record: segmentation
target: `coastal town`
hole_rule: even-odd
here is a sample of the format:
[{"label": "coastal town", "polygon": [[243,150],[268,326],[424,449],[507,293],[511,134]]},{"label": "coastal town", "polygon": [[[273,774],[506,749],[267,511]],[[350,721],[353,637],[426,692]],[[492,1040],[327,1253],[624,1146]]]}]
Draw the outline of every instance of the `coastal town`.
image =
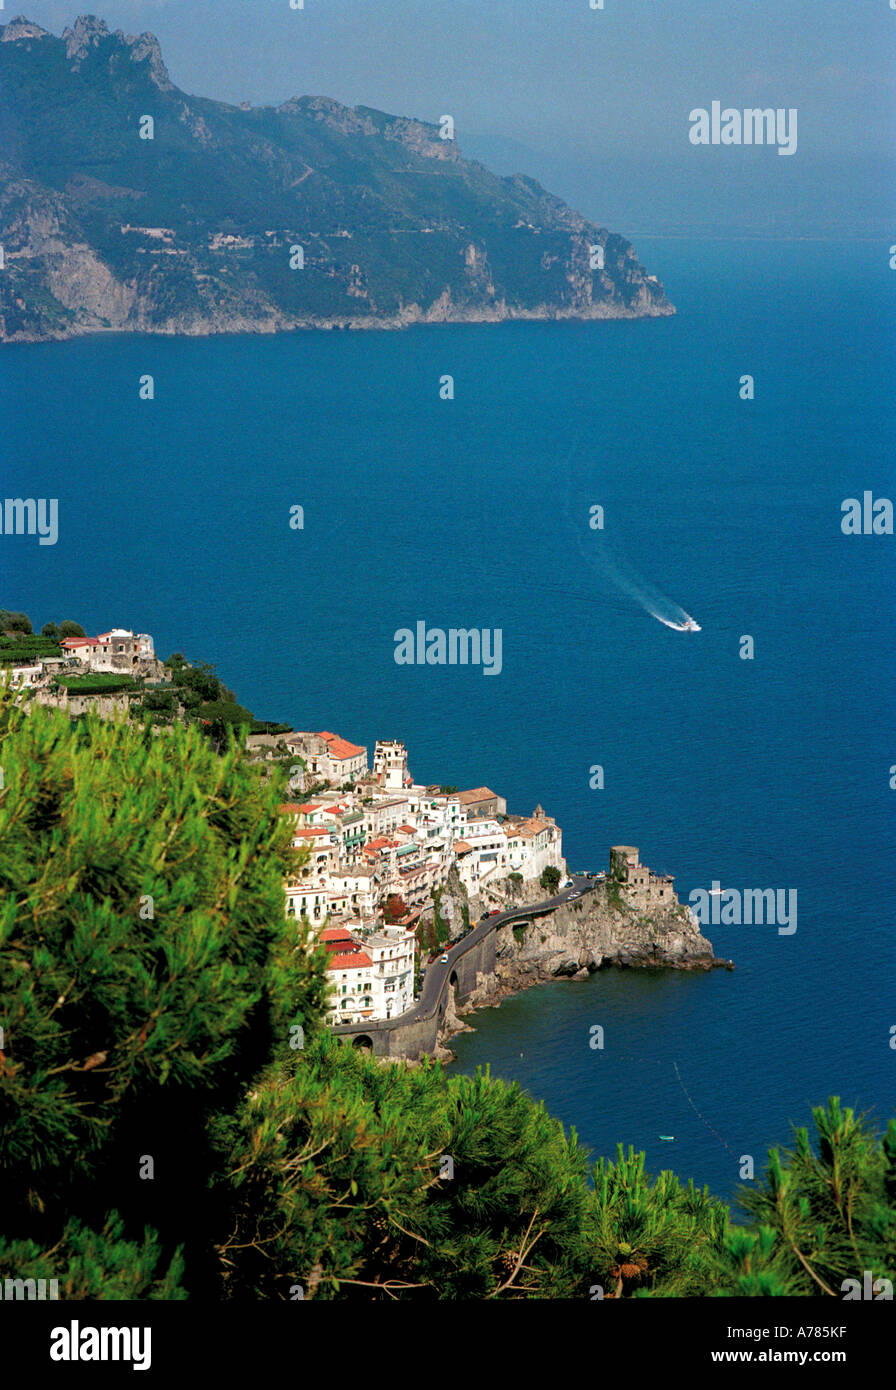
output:
[{"label": "coastal town", "polygon": [[541,880],[546,870],[554,869],[557,883],[565,872],[560,827],[538,806],[530,817],[508,814],[505,800],[486,786],[456,792],[413,781],[404,744],[395,740],[377,740],[370,769],[367,749],[328,731],[248,737],[249,748],[282,743],[305,764],[296,772],[304,788],[314,787],[308,799],[283,804],[280,811],[292,821],[293,848],[308,852],[300,870],[286,883],[287,915],[321,925],[321,938],[330,953],[328,969],[333,981],[331,1019],[340,1024],[392,1018],[406,1011],[413,1004],[418,924],[454,872],[470,900],[482,900],[489,887],[513,876],[521,887]]},{"label": "coastal town", "polygon": [[[290,826],[298,866],[284,886],[286,916],[310,922],[328,953],[327,971],[331,982],[329,1019],[336,1026],[396,1018],[412,1007],[422,967],[419,926],[424,914],[432,914],[451,877],[471,903],[499,901],[509,882],[522,893],[536,884],[556,886],[566,874],[561,828],[539,805],[531,815],[508,814],[506,800],[485,785],[463,791],[414,782],[404,742],[393,739],[376,740],[371,764],[368,749],[328,730],[247,734],[246,753],[261,764],[286,764],[291,798],[279,807]],[[115,627],[97,635],[60,637],[61,654],[7,665],[12,686],[26,689],[38,703],[56,705],[80,714],[90,706],[112,715],[127,708],[127,698],[78,696],[78,674],[137,676],[164,686],[171,674],[156,657],[152,636]],[[78,673],[61,692],[58,683],[62,671]],[[454,901],[446,898],[445,913],[453,911]]]}]

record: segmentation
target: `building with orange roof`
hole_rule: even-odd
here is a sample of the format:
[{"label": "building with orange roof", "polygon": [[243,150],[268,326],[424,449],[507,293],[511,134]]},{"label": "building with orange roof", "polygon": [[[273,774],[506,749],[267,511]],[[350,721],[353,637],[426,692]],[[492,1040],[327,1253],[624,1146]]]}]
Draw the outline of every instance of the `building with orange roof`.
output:
[{"label": "building with orange roof", "polygon": [[479,787],[474,789],[463,791],[457,794],[458,800],[466,813],[468,819],[483,817],[489,818],[506,814],[506,799],[500,797],[487,787]]},{"label": "building with orange roof", "polygon": [[326,967],[329,989],[329,1017],[331,1022],[346,1023],[361,1022],[375,1017],[374,985],[374,968],[372,959],[358,943],[352,941],[350,948],[331,955]]},{"label": "building with orange roof", "polygon": [[288,749],[298,754],[305,764],[305,786],[323,783],[337,787],[353,784],[368,773],[368,756],[366,747],[354,744],[330,731],[313,732],[299,731],[286,736],[284,741]]},{"label": "building with orange roof", "polygon": [[163,673],[163,667],[156,661],[153,640],[150,635],[117,628],[92,637],[62,639],[60,646],[66,655],[76,658],[90,670],[106,672],[128,672],[136,670],[141,674],[159,675]]},{"label": "building with orange roof", "polygon": [[356,936],[346,930],[326,929],[320,934],[331,953],[326,968],[329,987],[329,1022],[341,1024],[397,1016],[411,1007],[414,995],[415,932],[413,926],[384,928]]}]

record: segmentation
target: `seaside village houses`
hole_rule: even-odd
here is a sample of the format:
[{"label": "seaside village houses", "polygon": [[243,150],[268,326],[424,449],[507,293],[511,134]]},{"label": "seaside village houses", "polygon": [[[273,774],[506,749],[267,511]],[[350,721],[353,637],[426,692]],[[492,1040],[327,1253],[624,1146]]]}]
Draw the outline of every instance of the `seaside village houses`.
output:
[{"label": "seaside village houses", "polygon": [[131,631],[118,628],[94,637],[75,637],[62,639],[60,645],[66,656],[76,659],[90,671],[101,672],[132,672],[140,670],[144,665],[155,664],[154,640],[147,634],[136,634]]},{"label": "seaside village houses", "polygon": [[[433,906],[434,896],[455,870],[470,899],[488,898],[488,889],[517,873],[524,884],[536,883],[549,865],[564,873],[561,828],[538,806],[531,817],[508,815],[505,800],[485,786],[455,793],[413,782],[404,743],[394,740],[377,740],[371,770],[366,749],[328,731],[247,735],[247,747],[255,757],[294,759],[288,779],[293,799],[279,808],[291,822],[293,849],[307,851],[307,859],[285,883],[286,915],[315,925],[329,956],[330,1022],[339,1024],[397,1017],[414,1003],[416,931],[421,912]],[[171,677],[155,656],[153,638],[121,627],[96,635],[61,639],[62,656],[45,657],[33,665],[13,662],[10,673],[14,686],[27,687],[37,702],[78,707],[70,698],[53,692],[54,681],[63,669],[71,674],[122,673],[163,681]]]},{"label": "seaside village houses", "polygon": [[58,643],[63,655],[40,658],[32,663],[15,662],[10,669],[9,676],[13,687],[43,690],[63,670],[76,674],[101,673],[115,673],[160,680],[167,679],[164,667],[155,654],[153,639],[150,635],[121,628],[116,628],[95,636],[64,638]]},{"label": "seaside village houses", "polygon": [[264,753],[280,742],[305,764],[294,769],[291,786],[307,797],[284,804],[280,811],[292,821],[292,847],[309,851],[307,861],[286,884],[286,915],[319,925],[319,936],[329,954],[330,1023],[355,1023],[398,1016],[413,1005],[417,922],[422,911],[433,904],[433,896],[454,869],[472,899],[515,872],[526,882],[537,881],[548,865],[564,872],[561,829],[539,806],[531,817],[508,816],[505,801],[486,787],[451,793],[412,781],[405,744],[392,740],[377,741],[370,770],[367,749],[326,731],[249,736],[248,745]]}]

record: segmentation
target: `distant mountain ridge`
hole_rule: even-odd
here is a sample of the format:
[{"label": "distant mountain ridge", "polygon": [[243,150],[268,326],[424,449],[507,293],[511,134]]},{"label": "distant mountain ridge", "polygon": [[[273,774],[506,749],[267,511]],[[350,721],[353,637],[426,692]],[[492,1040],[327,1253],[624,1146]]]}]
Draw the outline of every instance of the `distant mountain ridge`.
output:
[{"label": "distant mountain ridge", "polygon": [[400,327],[411,323],[642,317],[674,314],[661,284],[640,265],[629,242],[587,220],[523,175],[500,177],[461,156],[456,139],[443,139],[439,126],[313,95],[291,99],[278,107],[249,108],[186,95],[172,83],[154,35],[129,36],[85,15],[58,38],[21,16],[0,29],[0,341],[38,341],[108,330],[189,334],[316,327]]}]

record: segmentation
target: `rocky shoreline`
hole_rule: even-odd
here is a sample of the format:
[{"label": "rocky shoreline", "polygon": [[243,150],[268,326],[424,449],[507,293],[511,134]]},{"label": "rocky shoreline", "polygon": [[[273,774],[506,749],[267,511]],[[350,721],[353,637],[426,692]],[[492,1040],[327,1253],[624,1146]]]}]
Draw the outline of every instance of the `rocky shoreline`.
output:
[{"label": "rocky shoreline", "polygon": [[88,14],[58,37],[21,17],[0,27],[0,120],[7,138],[0,153],[0,342],[64,341],[91,333],[123,332],[186,337],[302,330],[392,330],[416,324],[657,318],[675,313],[660,281],[642,265],[628,239],[588,219],[523,174],[501,176],[462,155],[451,115],[432,123],[310,94],[258,108],[191,96],[172,83],[154,35],[129,36]]},{"label": "rocky shoreline", "polygon": [[[584,981],[598,970],[610,968],[704,971],[735,968],[732,961],[718,958],[690,908],[681,904],[668,883],[660,889],[658,880],[649,881],[646,887],[637,887],[612,879],[599,881],[594,890],[526,926],[505,925],[498,929],[495,973],[479,977],[477,987],[458,1013],[452,992],[435,1055],[449,1061],[455,1056],[445,1044],[459,1033],[475,1031],[465,1018],[480,1009],[493,1007],[535,985],[559,979]],[[506,909],[537,901],[541,890],[534,884],[526,897],[518,895],[502,898],[494,891],[483,904],[473,898],[467,909],[476,915],[494,905]],[[450,886],[451,895],[458,899],[464,891],[456,884]],[[457,921],[462,917],[459,911],[452,914]]]},{"label": "rocky shoreline", "polygon": [[0,318],[0,343],[8,345],[67,341],[99,334],[141,334],[164,337],[202,337],[248,335],[271,335],[302,331],[396,331],[416,326],[507,323],[512,322],[575,322],[625,320],[649,317],[667,317],[675,314],[675,307],[668,303],[654,303],[646,301],[630,308],[612,303],[596,303],[579,306],[559,306],[544,304],[530,308],[499,303],[479,306],[461,306],[439,301],[425,310],[415,303],[393,316],[370,315],[347,318],[286,317],[276,314],[255,318],[241,313],[159,323],[137,313],[114,322],[108,318],[74,322],[43,332],[20,331],[8,334]]}]

